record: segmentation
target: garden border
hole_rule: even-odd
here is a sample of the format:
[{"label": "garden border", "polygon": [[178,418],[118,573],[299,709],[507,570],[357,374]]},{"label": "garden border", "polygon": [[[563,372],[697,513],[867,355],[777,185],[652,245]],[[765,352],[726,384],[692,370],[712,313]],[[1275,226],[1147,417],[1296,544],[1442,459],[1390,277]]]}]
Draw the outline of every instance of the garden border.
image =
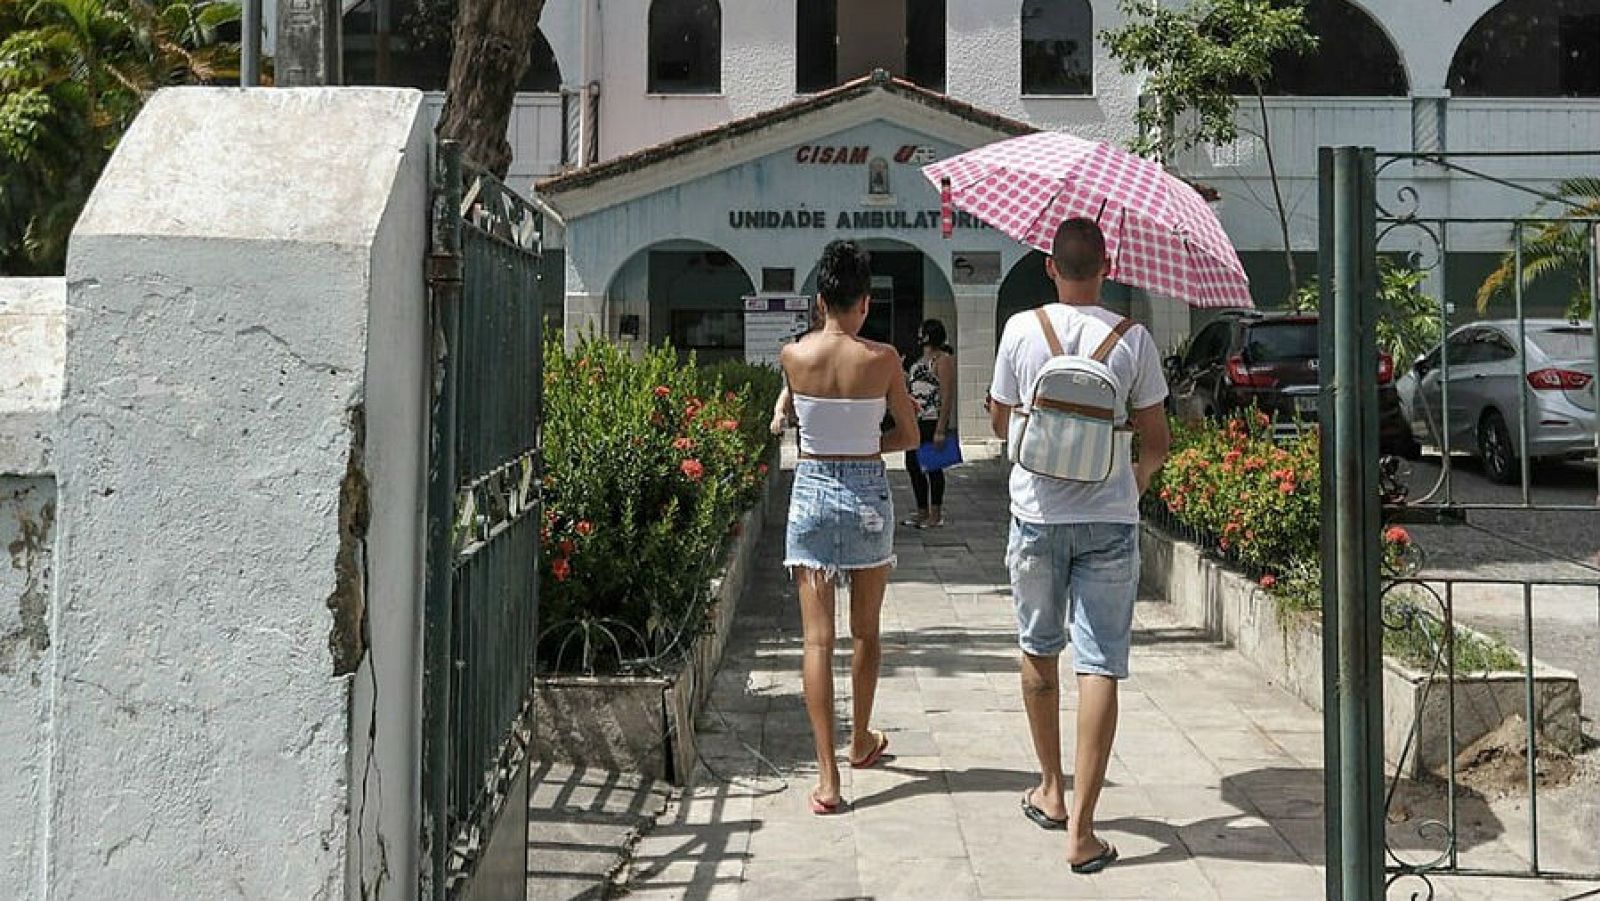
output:
[{"label": "garden border", "polygon": [[695,727],[722,659],[740,601],[757,566],[756,552],[768,516],[781,505],[782,475],[779,450],[775,447],[767,458],[768,472],[759,502],[740,516],[735,539],[727,548],[723,572],[712,580],[709,625],[670,672],[652,676],[590,676],[558,674],[536,676],[534,683],[533,755],[536,760],[639,774],[678,785],[687,784],[698,758]]},{"label": "garden border", "polygon": [[[1196,626],[1236,649],[1268,678],[1315,709],[1323,707],[1321,621],[1312,613],[1281,615],[1274,597],[1253,580],[1229,568],[1197,546],[1148,523],[1142,527],[1142,587],[1147,595],[1167,599],[1181,622]],[[1430,771],[1441,771],[1448,763],[1448,699],[1444,674],[1432,677],[1385,656],[1383,674],[1385,759],[1392,765],[1398,761],[1420,710],[1423,724],[1403,774],[1413,778]],[[1455,689],[1456,747],[1459,752],[1525,709],[1524,678],[1520,672],[1457,675]],[[1581,693],[1576,675],[1535,661],[1536,706],[1542,737],[1565,751],[1578,751],[1582,741],[1580,727]]]}]

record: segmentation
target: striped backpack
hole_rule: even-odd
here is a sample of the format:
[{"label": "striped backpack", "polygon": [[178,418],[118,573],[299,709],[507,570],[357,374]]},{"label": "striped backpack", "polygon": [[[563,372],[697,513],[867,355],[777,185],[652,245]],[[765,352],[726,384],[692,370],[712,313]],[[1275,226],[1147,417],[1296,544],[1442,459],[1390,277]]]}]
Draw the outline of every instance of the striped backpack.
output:
[{"label": "striped backpack", "polygon": [[1130,455],[1119,451],[1131,447],[1131,431],[1115,424],[1119,382],[1105,360],[1135,322],[1121,318],[1091,355],[1066,354],[1045,308],[1034,309],[1052,355],[1036,377],[1027,405],[1013,410],[1008,429],[1008,455],[1011,461],[1034,475],[1075,482],[1104,482],[1112,473],[1115,462]]}]

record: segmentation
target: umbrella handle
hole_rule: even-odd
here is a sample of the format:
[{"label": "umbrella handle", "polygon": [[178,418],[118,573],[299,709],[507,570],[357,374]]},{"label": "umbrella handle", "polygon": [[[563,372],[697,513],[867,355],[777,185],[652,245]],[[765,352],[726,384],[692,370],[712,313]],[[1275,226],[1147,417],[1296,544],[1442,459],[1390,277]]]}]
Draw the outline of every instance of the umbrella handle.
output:
[{"label": "umbrella handle", "polygon": [[953,209],[951,180],[947,177],[940,179],[941,215],[940,225],[942,237],[947,240],[952,238],[955,218]]}]

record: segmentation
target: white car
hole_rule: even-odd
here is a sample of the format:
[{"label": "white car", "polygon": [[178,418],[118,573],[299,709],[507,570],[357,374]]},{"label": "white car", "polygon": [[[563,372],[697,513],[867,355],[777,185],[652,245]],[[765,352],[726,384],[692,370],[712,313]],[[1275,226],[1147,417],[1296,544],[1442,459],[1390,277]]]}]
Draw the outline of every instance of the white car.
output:
[{"label": "white car", "polygon": [[1450,334],[1444,346],[1419,358],[1396,385],[1404,414],[1415,435],[1445,453],[1464,452],[1479,456],[1490,479],[1507,484],[1520,481],[1523,438],[1515,424],[1525,396],[1528,446],[1532,459],[1582,457],[1596,452],[1596,338],[1592,325],[1553,319],[1529,319],[1525,326],[1525,356],[1517,353],[1518,323],[1514,320],[1484,321],[1461,327]]}]

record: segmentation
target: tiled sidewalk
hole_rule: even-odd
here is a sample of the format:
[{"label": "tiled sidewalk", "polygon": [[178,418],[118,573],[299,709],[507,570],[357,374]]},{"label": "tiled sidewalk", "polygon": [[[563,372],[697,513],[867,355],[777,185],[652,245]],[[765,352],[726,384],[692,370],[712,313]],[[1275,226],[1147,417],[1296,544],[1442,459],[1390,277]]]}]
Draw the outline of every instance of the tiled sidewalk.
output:
[{"label": "tiled sidewalk", "polygon": [[[947,505],[953,525],[937,532],[900,531],[900,561],[884,607],[885,658],[874,726],[890,732],[892,758],[879,769],[842,773],[851,812],[826,819],[809,814],[804,799],[816,776],[800,687],[800,622],[794,590],[776,563],[756,577],[701,728],[704,763],[696,787],[685,792],[636,850],[628,896],[645,899],[1052,898],[1314,899],[1322,897],[1321,716],[1270,685],[1242,657],[1171,621],[1162,603],[1140,604],[1131,680],[1123,685],[1121,726],[1101,808],[1100,831],[1122,851],[1122,861],[1097,876],[1074,876],[1065,864],[1062,835],[1044,832],[1021,817],[1018,799],[1036,773],[1018,688],[1014,629],[1003,563],[1005,508],[1004,470],[989,462],[952,473]],[[836,663],[841,744],[849,724],[848,624],[841,602]],[[781,560],[781,519],[763,537],[769,560]],[[1487,886],[1460,884],[1437,897],[1488,898]],[[904,476],[895,474],[900,511],[911,505]],[[1566,897],[1543,885],[1528,897]],[[1063,707],[1075,708],[1076,692],[1067,692]]]}]

